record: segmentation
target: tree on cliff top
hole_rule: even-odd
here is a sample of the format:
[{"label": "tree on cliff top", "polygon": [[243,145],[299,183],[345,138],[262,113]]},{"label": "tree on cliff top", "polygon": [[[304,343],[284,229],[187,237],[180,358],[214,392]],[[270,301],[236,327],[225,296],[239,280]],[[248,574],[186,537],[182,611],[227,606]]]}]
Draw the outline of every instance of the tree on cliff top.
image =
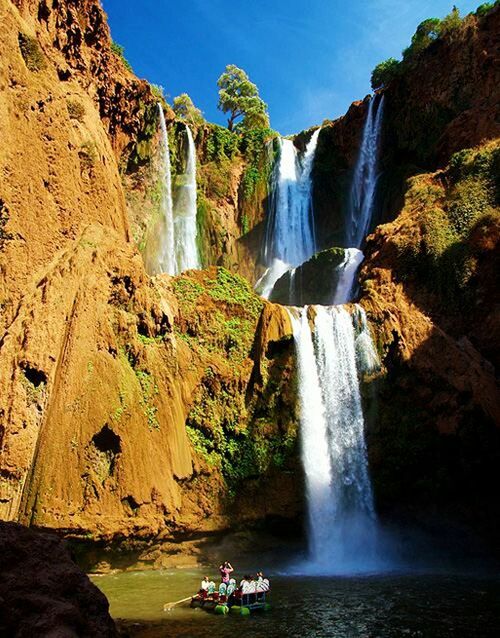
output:
[{"label": "tree on cliff top", "polygon": [[201,125],[204,121],[202,111],[196,107],[190,97],[187,93],[184,93],[174,98],[173,103],[173,109],[176,115],[188,123],[194,125]]},{"label": "tree on cliff top", "polygon": [[264,128],[269,126],[269,120],[266,103],[260,98],[257,86],[251,82],[245,71],[234,65],[227,65],[225,71],[219,78],[217,83],[219,88],[219,99],[218,108],[225,113],[229,113],[228,130],[233,131],[237,118],[244,117],[238,125],[245,129],[258,128]]}]

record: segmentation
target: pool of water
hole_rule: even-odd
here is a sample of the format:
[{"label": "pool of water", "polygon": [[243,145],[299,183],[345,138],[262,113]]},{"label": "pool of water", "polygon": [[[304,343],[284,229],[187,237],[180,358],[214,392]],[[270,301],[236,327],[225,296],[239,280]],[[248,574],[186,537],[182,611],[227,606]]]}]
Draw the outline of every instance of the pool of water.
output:
[{"label": "pool of water", "polygon": [[161,638],[169,636],[232,638],[239,635],[271,638],[286,636],[333,638],[418,637],[427,638],[472,637],[491,638],[500,636],[500,577],[492,576],[423,573],[374,575],[361,577],[310,577],[272,576],[271,611],[246,617],[232,616],[215,616],[204,611],[181,606],[168,612],[163,612],[163,605],[188,596],[196,590],[203,574],[200,570],[174,570],[120,573],[91,578],[109,599],[112,617],[140,623],[151,623],[152,628],[136,635]]}]

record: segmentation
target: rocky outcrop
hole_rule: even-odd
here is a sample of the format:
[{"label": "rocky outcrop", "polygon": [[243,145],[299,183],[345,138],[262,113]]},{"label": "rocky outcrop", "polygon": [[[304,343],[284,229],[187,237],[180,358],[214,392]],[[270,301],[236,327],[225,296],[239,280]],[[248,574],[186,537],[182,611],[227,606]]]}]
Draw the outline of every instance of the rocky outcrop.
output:
[{"label": "rocky outcrop", "polygon": [[0,571],[0,635],[15,638],[34,636],[79,636],[89,638],[115,638],[118,634],[108,611],[108,603],[105,597],[73,561],[63,542],[53,533],[32,531],[12,523],[0,523],[0,549],[2,556]]},{"label": "rocky outcrop", "polygon": [[380,511],[391,516],[404,514],[424,518],[439,513],[440,517],[457,520],[490,535],[500,517],[495,496],[499,488],[498,462],[500,457],[500,401],[494,366],[498,364],[496,345],[498,336],[498,294],[488,276],[498,265],[499,220],[497,175],[498,141],[453,156],[451,166],[433,175],[424,174],[411,179],[403,208],[394,222],[380,226],[369,239],[361,275],[362,289],[361,303],[365,306],[377,336],[378,345],[385,367],[385,376],[377,382],[378,416],[370,428],[369,447],[372,473]]},{"label": "rocky outcrop", "polygon": [[345,258],[345,251],[341,248],[331,248],[318,253],[292,271],[288,271],[278,279],[272,291],[270,299],[276,303],[301,306],[314,304],[331,305],[340,275],[339,267]]},{"label": "rocky outcrop", "polygon": [[[287,462],[295,443],[294,397],[282,389],[290,375],[290,353],[268,345],[259,362],[259,375],[255,377],[252,349],[262,304],[245,281],[223,270],[202,271],[173,280],[166,276],[150,280],[145,273],[140,256],[108,230],[92,226],[49,269],[25,296],[14,321],[3,336],[0,363],[0,375],[4,389],[0,409],[5,421],[2,437],[2,517],[99,537],[155,535],[162,529],[216,529],[227,526],[227,492],[247,480],[248,508],[240,507],[240,517],[258,519],[271,502],[278,485],[265,478],[269,470]],[[294,516],[288,497],[280,494],[278,515]],[[279,342],[274,329],[270,338],[265,321],[259,330],[261,343]],[[249,496],[265,484],[267,501],[254,505]]]},{"label": "rocky outcrop", "polygon": [[[499,90],[500,83],[498,34],[500,19],[500,6],[483,17],[467,16],[462,25],[451,34],[434,42],[411,62],[404,65],[404,71],[384,90],[385,98],[383,133],[380,160],[382,172],[379,181],[379,196],[374,224],[392,220],[402,208],[406,181],[410,176],[445,166],[452,154],[496,138],[500,137]],[[353,103],[345,115],[331,122],[325,122],[320,133],[313,171],[314,187],[313,192],[315,223],[321,248],[344,245],[344,224],[349,203],[349,191],[367,111],[367,97],[366,100]]]}]

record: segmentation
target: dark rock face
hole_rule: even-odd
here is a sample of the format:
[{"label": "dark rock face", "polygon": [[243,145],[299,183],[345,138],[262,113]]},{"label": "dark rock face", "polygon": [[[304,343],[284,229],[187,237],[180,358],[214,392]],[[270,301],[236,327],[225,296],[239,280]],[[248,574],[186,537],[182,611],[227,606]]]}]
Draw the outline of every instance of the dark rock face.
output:
[{"label": "dark rock face", "polygon": [[30,530],[13,523],[0,523],[0,553],[2,557],[0,571],[0,636],[12,638],[31,638],[36,636],[94,638],[112,638],[118,635],[108,611],[108,603],[105,597],[72,560],[63,542],[55,534]]},{"label": "dark rock face", "polygon": [[345,251],[341,248],[332,248],[318,253],[293,271],[288,271],[276,282],[271,297],[272,302],[288,305],[306,305],[315,304],[328,305],[332,303],[333,295],[338,282],[339,274],[337,269],[344,259]]}]

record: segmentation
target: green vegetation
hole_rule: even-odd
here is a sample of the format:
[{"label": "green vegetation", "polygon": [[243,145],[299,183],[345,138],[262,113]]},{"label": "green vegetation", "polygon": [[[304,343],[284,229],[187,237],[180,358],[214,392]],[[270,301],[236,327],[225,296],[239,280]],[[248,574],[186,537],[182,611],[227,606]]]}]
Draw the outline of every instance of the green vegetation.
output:
[{"label": "green vegetation", "polygon": [[206,156],[208,161],[217,161],[219,162],[227,159],[231,160],[238,151],[239,149],[240,138],[237,134],[227,129],[217,125],[212,124],[210,127],[210,133],[206,142]]},{"label": "green vegetation", "polygon": [[400,62],[394,58],[391,57],[385,61],[378,64],[374,69],[371,76],[371,85],[373,89],[376,89],[388,85],[393,79],[399,75],[400,67]]},{"label": "green vegetation", "polygon": [[46,62],[37,39],[19,31],[18,36],[18,41],[21,54],[28,69],[33,72],[38,72],[46,67]]},{"label": "green vegetation", "polygon": [[260,417],[247,426],[247,414],[242,397],[224,382],[212,374],[206,376],[201,385],[193,403],[193,407],[188,416],[186,428],[188,436],[195,450],[212,466],[220,469],[229,489],[229,494],[235,496],[237,483],[248,478],[260,478],[273,466],[281,468],[295,449],[296,441],[296,431],[281,433],[273,422]]},{"label": "green vegetation", "polygon": [[159,389],[153,376],[148,372],[141,370],[134,370],[136,376],[140,384],[142,395],[140,402],[144,413],[147,419],[149,429],[159,429],[159,423],[157,417],[158,408],[153,403],[154,397],[159,393]]},{"label": "green vegetation", "polygon": [[246,160],[246,167],[242,181],[244,198],[248,199],[256,193],[259,185],[267,185],[272,169],[272,163],[269,159],[267,144],[276,134],[271,128],[258,128],[245,131],[242,140],[241,148]]},{"label": "green vegetation", "polygon": [[239,129],[266,128],[270,124],[267,112],[267,104],[260,98],[257,86],[251,82],[245,71],[234,65],[228,65],[223,73],[219,78],[217,83],[219,87],[219,99],[218,108],[225,113],[229,113],[228,128],[232,132],[238,119],[243,118],[238,125]]},{"label": "green vegetation", "polygon": [[164,90],[162,86],[160,85],[154,84],[150,84],[151,91],[154,97],[155,97],[160,101],[165,100]]},{"label": "green vegetation", "polygon": [[151,159],[153,151],[152,146],[152,141],[158,129],[159,116],[157,103],[152,103],[146,104],[140,103],[140,109],[138,115],[141,125],[136,137],[136,143],[130,154],[128,161],[127,170],[132,171],[138,167],[148,163]]},{"label": "green vegetation", "polygon": [[181,276],[174,279],[173,286],[174,292],[181,306],[181,309],[184,313],[192,311],[199,297],[204,292],[204,288],[198,283],[186,277]]},{"label": "green vegetation", "polygon": [[144,345],[152,345],[160,343],[163,341],[163,337],[164,336],[160,335],[153,337],[141,334],[138,334],[137,337],[140,342]]},{"label": "green vegetation", "polygon": [[191,125],[196,126],[201,126],[204,122],[202,111],[196,107],[187,93],[184,93],[174,98],[173,105],[173,110],[177,116]]},{"label": "green vegetation", "polygon": [[29,406],[35,405],[40,406],[42,405],[45,394],[46,383],[47,382],[43,381],[36,385],[29,379],[27,377],[24,373],[21,376],[21,381],[25,389],[26,393],[26,399]]},{"label": "green vegetation", "polygon": [[120,58],[127,70],[132,71],[132,68],[130,64],[126,58],[124,52],[124,47],[115,42],[111,42],[111,49],[112,53],[116,55],[119,59]]},{"label": "green vegetation", "polygon": [[495,7],[500,5],[500,0],[480,5],[474,14],[462,18],[458,9],[454,6],[451,12],[443,18],[430,18],[423,21],[419,24],[411,40],[411,44],[402,52],[402,61],[391,58],[377,65],[372,73],[371,83],[373,90],[388,85],[397,77],[401,75],[407,68],[417,62],[423,52],[427,50],[431,44],[440,39],[452,41],[465,25],[469,24],[469,17],[481,18]]},{"label": "green vegetation", "polygon": [[237,304],[243,306],[250,315],[256,318],[260,313],[263,306],[263,302],[255,293],[247,280],[222,268],[218,268],[216,280],[208,279],[205,282],[208,294],[215,300],[224,302],[230,304]]},{"label": "green vegetation", "polygon": [[[240,363],[249,355],[253,342],[256,322],[260,314],[262,303],[247,281],[237,275],[233,275],[223,268],[218,268],[216,278],[205,277],[202,284],[185,276],[180,276],[175,279],[173,285],[174,291],[179,303],[183,324],[182,330],[177,327],[176,334],[192,348],[204,353],[219,354],[225,359],[230,358],[232,362]],[[213,301],[221,302],[225,305],[217,304],[216,308],[200,317],[196,311],[196,305],[204,308]],[[228,317],[224,312],[224,305],[236,306],[234,313]]]},{"label": "green vegetation", "polygon": [[485,16],[488,13],[495,7],[500,5],[500,0],[496,0],[495,2],[490,2],[481,4],[477,9],[475,13],[476,16],[481,17]]},{"label": "green vegetation", "polygon": [[83,122],[85,114],[85,107],[80,101],[72,99],[67,100],[67,108],[70,119],[74,119],[80,122]]},{"label": "green vegetation", "polygon": [[90,140],[83,143],[80,147],[78,153],[80,161],[82,168],[89,170],[94,166],[98,157],[96,143]]},{"label": "green vegetation", "polygon": [[480,229],[488,229],[500,222],[500,145],[496,141],[477,149],[466,149],[453,155],[445,179],[430,179],[427,175],[412,177],[405,201],[405,208],[418,220],[421,232],[403,237],[398,240],[400,263],[404,277],[414,279],[438,295],[446,304],[453,304],[463,309],[471,301],[474,291],[471,283],[475,275],[478,257],[473,239],[474,234]]}]

